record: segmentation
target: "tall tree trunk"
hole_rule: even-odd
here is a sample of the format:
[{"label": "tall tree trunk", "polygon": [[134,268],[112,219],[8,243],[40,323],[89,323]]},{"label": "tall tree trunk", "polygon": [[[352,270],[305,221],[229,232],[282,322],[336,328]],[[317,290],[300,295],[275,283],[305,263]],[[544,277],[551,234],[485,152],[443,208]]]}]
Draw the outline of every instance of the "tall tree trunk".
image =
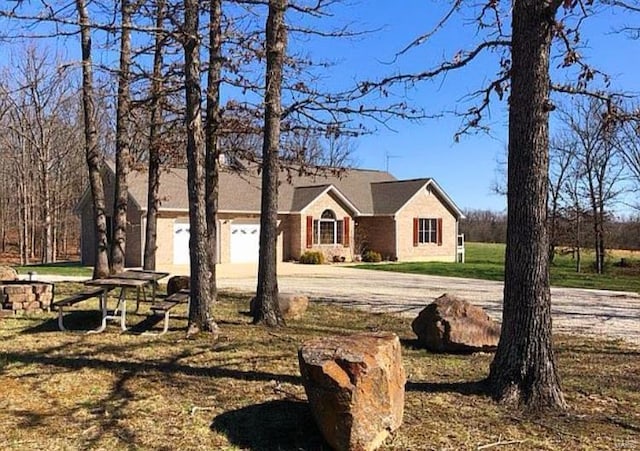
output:
[{"label": "tall tree trunk", "polygon": [[549,57],[555,14],[560,2],[547,0],[515,0],[513,4],[511,90],[509,113],[508,216],[503,319],[501,336],[497,351],[491,366],[489,379],[495,397],[501,401],[516,404],[529,410],[564,409],[566,405],[561,389],[552,346],[552,333],[549,280],[549,250],[546,223],[548,184],[548,116],[550,108],[549,91]]},{"label": "tall tree trunk", "polygon": [[287,0],[269,0],[269,9],[266,27],[266,52],[267,56],[265,86],[265,118],[262,157],[262,185],[260,231],[260,244],[256,306],[253,319],[253,323],[263,323],[272,327],[284,325],[278,302],[277,259],[277,222],[278,200],[280,131],[282,111],[281,97],[284,61],[287,39],[287,33],[285,25],[285,13],[287,6]]},{"label": "tall tree trunk", "polygon": [[205,196],[205,154],[204,135],[202,125],[200,71],[199,4],[198,0],[184,0],[184,36],[186,111],[188,175],[188,189],[190,228],[190,302],[188,335],[192,335],[202,331],[218,331],[210,311],[212,302],[210,289],[211,285],[211,273],[209,269]]},{"label": "tall tree trunk", "polygon": [[29,212],[29,217],[30,235],[31,239],[29,253],[29,258],[32,259],[36,258],[37,254],[37,240],[38,236],[37,223],[36,218],[38,217],[38,213],[36,210],[36,204],[33,191],[29,189],[28,193]]},{"label": "tall tree trunk", "polygon": [[25,265],[29,263],[29,225],[27,197],[26,180],[22,180],[19,184],[20,188],[20,201],[21,205],[20,210],[20,259],[21,265]]},{"label": "tall tree trunk", "polygon": [[54,252],[54,231],[52,219],[52,207],[49,172],[46,167],[46,164],[43,160],[41,165],[42,191],[42,201],[43,229],[43,253],[41,259],[42,263],[49,263],[55,261]]},{"label": "tall tree trunk", "polygon": [[593,221],[593,227],[594,239],[593,237],[595,260],[595,270],[597,274],[602,274],[602,270],[601,263],[602,261],[600,253],[601,245],[600,246],[601,240],[599,218],[599,213],[594,200],[594,204],[592,209]]},{"label": "tall tree trunk", "polygon": [[575,229],[576,243],[576,272],[579,273],[581,272],[581,222],[580,213],[577,209],[576,216],[576,225]]},{"label": "tall tree trunk", "polygon": [[163,83],[162,74],[164,43],[165,35],[164,31],[165,0],[156,0],[156,26],[153,71],[151,87],[151,124],[149,138],[148,194],[145,237],[144,258],[143,266],[145,270],[156,270],[157,233],[157,217],[159,205],[160,165],[160,141],[163,111],[162,92]]},{"label": "tall tree trunk", "polygon": [[[5,254],[6,250],[6,238],[7,224],[6,205],[4,197],[0,197],[0,252]],[[0,173],[0,177],[4,177],[4,175]],[[4,186],[2,186],[2,189],[5,190]],[[3,194],[0,196],[4,196],[4,192]]]},{"label": "tall tree trunk", "polygon": [[120,64],[118,83],[116,131],[116,163],[115,186],[113,214],[113,236],[111,250],[111,273],[117,273],[124,270],[126,258],[126,238],[128,195],[127,177],[129,172],[130,162],[129,118],[130,108],[130,87],[131,43],[131,24],[132,6],[130,0],[121,0],[121,31]]},{"label": "tall tree trunk", "polygon": [[597,261],[597,270],[598,274],[603,274],[605,269],[605,256],[606,252],[604,227],[605,219],[604,209],[605,207],[602,201],[603,197],[603,193],[599,193],[599,198],[597,216],[597,225],[596,229],[597,243],[596,255]]},{"label": "tall tree trunk", "polygon": [[98,146],[97,131],[96,127],[91,50],[91,29],[85,0],[76,0],[76,6],[78,11],[81,36],[82,60],[82,79],[85,149],[89,180],[92,194],[94,215],[96,230],[96,249],[93,278],[103,278],[109,275],[107,226],[105,204],[105,196],[101,173],[102,158]]},{"label": "tall tree trunk", "polygon": [[221,27],[222,15],[222,0],[210,0],[209,22],[209,64],[207,94],[206,155],[206,204],[207,234],[209,255],[208,264],[211,275],[210,293],[213,300],[217,298],[216,266],[218,251],[217,241],[218,237],[217,228],[218,219],[219,169],[218,135],[220,124],[220,89],[222,69],[222,31]]},{"label": "tall tree trunk", "polygon": [[27,181],[29,178],[27,175],[27,161],[26,163],[27,150],[26,145],[23,139],[21,139],[20,158],[20,168],[18,169],[19,175],[18,183],[19,189],[20,217],[19,216],[20,238],[20,259],[21,265],[29,264],[29,244],[30,240],[29,229],[29,211],[28,198]]}]

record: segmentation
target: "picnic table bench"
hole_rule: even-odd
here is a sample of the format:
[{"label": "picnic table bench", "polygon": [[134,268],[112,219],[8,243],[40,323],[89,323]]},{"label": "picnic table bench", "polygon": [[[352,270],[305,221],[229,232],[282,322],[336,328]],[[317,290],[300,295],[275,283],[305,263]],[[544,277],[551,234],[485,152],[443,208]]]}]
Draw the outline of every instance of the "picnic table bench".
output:
[{"label": "picnic table bench", "polygon": [[[54,302],[52,305],[58,312],[58,326],[61,331],[67,331],[63,322],[64,308],[72,306],[80,302],[95,298],[99,299],[102,307],[103,297],[113,288],[107,287],[96,287],[94,288],[86,288],[82,291],[71,295],[63,299]],[[92,331],[95,332],[100,331],[102,326]]]},{"label": "picnic table bench", "polygon": [[[80,292],[72,295],[55,303],[54,307],[58,309],[58,325],[61,331],[67,330],[63,323],[63,312],[64,308],[85,300],[96,297],[100,299],[100,309],[102,317],[101,325],[97,329],[89,330],[88,333],[99,333],[106,329],[108,320],[119,320],[122,331],[127,330],[126,321],[126,289],[136,289],[136,312],[139,306],[141,290],[146,302],[145,287],[151,287],[152,302],[155,302],[156,292],[156,285],[159,280],[169,275],[168,273],[142,270],[127,270],[107,278],[90,280],[85,282],[85,288]],[[107,308],[108,293],[115,289],[120,290],[115,309],[110,312]]]},{"label": "picnic table bench", "polygon": [[188,311],[190,300],[190,294],[189,290],[182,290],[168,296],[162,300],[154,301],[150,308],[154,315],[164,315],[163,331],[156,334],[147,332],[148,335],[156,335],[158,336],[163,335],[168,331],[170,312],[172,309],[181,304],[186,304]]}]

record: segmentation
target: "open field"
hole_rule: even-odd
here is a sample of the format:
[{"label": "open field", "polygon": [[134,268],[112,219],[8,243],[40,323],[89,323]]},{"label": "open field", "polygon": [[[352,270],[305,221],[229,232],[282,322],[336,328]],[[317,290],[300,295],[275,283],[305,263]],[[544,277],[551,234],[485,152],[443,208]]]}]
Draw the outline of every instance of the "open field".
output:
[{"label": "open field", "polygon": [[[184,319],[173,320],[171,332],[160,338],[120,332],[115,324],[99,335],[57,332],[53,314],[2,320],[0,326],[2,349],[0,356],[0,441],[3,449],[29,450],[88,449],[284,449],[326,449],[310,415],[299,377],[296,351],[301,343],[313,337],[370,330],[394,330],[403,340],[403,358],[408,377],[404,423],[400,430],[386,441],[383,449],[477,449],[490,444],[492,449],[628,449],[640,448],[640,349],[621,342],[595,340],[567,335],[557,337],[557,354],[570,411],[563,415],[532,417],[497,405],[484,394],[479,381],[487,375],[491,354],[458,355],[437,355],[415,348],[409,318],[361,312],[313,302],[305,318],[277,331],[249,325],[246,313],[249,295],[232,292],[223,295],[215,311],[222,332],[217,342],[208,337],[184,339]],[[70,325],[97,319],[89,312],[80,310],[72,312]],[[72,284],[59,284],[59,294],[79,288]],[[146,316],[131,314],[130,325]]]},{"label": "open field", "polygon": [[[592,270],[594,260],[593,253],[587,250],[583,250],[582,261],[582,269],[580,273],[575,272],[575,261],[570,254],[557,255],[550,269],[551,284],[555,286],[574,288],[588,288],[625,291],[640,292],[640,251],[609,250],[605,274],[599,275]],[[478,243],[467,242],[466,247],[466,264],[429,262],[386,263],[380,264],[364,264],[357,267],[380,270],[454,277],[460,277],[500,281],[504,280],[504,244]],[[632,267],[621,267],[617,266],[621,258],[627,259]]]}]

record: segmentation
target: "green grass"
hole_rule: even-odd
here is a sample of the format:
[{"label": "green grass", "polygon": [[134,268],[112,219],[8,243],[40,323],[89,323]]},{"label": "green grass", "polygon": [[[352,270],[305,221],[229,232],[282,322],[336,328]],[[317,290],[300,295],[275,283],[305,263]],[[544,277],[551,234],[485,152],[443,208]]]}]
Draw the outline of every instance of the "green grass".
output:
[{"label": "green grass", "polygon": [[84,266],[79,262],[56,262],[58,263],[40,264],[33,264],[14,267],[19,274],[27,274],[30,272],[34,272],[39,274],[69,276],[78,276],[91,277],[93,273],[93,268],[89,266]]},{"label": "green grass", "polygon": [[[504,244],[478,243],[468,243],[466,245],[466,264],[434,262],[416,262],[381,264],[366,264],[356,266],[360,268],[399,272],[500,281],[504,280]],[[620,259],[614,251],[608,257],[605,274],[599,275],[592,270],[594,261],[593,254],[587,251],[583,251],[582,264],[582,271],[578,274],[575,269],[575,262],[571,255],[557,255],[550,269],[551,284],[555,286],[579,288],[588,288],[640,292],[640,269],[635,265],[629,268],[622,268],[612,264]]]}]

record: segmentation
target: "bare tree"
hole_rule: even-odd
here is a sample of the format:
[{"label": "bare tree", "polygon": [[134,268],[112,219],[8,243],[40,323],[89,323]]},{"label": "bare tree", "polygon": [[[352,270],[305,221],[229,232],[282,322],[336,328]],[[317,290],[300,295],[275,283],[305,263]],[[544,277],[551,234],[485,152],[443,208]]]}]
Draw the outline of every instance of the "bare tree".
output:
[{"label": "bare tree", "polygon": [[[616,138],[616,145],[620,151],[626,167],[628,175],[631,181],[635,192],[640,191],[640,118],[640,107],[628,108],[633,111],[634,120],[625,121],[620,124]],[[640,209],[640,203],[635,202],[630,206],[636,209]]]},{"label": "bare tree", "polygon": [[547,220],[549,233],[549,259],[552,264],[556,253],[556,249],[561,240],[560,227],[563,216],[563,212],[564,208],[569,201],[566,191],[566,186],[571,174],[571,169],[575,160],[575,154],[572,149],[567,143],[567,138],[562,136],[556,136],[552,141],[550,148],[549,192],[548,207],[548,216]]},{"label": "bare tree", "polygon": [[583,231],[582,226],[585,220],[585,208],[583,204],[584,200],[580,190],[581,178],[581,171],[578,160],[574,159],[563,188],[566,190],[569,200],[567,208],[569,216],[569,221],[571,225],[571,237],[570,241],[572,248],[576,272],[581,272],[582,256]]},{"label": "bare tree", "polygon": [[215,300],[217,296],[216,268],[218,249],[217,239],[218,215],[219,173],[219,150],[218,141],[221,125],[220,88],[222,80],[223,59],[222,54],[222,0],[210,0],[209,5],[209,60],[207,94],[206,134],[206,181],[205,186],[207,225],[207,234],[209,258],[207,263],[211,274],[210,289],[211,299]]},{"label": "bare tree", "polygon": [[[24,50],[24,56],[11,62],[12,70],[4,74],[8,85],[0,87],[0,93],[3,97],[6,105],[4,120],[5,133],[0,136],[0,141],[7,150],[6,158],[18,173],[10,175],[22,194],[19,198],[18,208],[26,212],[30,210],[33,221],[33,234],[28,229],[25,215],[20,216],[24,226],[22,236],[23,250],[32,249],[39,255],[42,262],[47,263],[56,261],[56,229],[61,191],[55,189],[60,182],[58,171],[66,158],[73,158],[78,149],[74,144],[75,121],[74,110],[76,90],[69,72],[59,69],[54,59],[44,56],[44,52],[33,46]],[[26,245],[28,236],[32,237],[40,246]],[[32,256],[26,251],[22,256],[25,261]]]},{"label": "bare tree", "polygon": [[207,236],[205,170],[205,159],[206,154],[201,111],[202,91],[200,83],[200,50],[199,21],[200,9],[198,0],[184,0],[184,9],[183,42],[185,61],[186,120],[187,128],[188,191],[190,226],[190,280],[191,302],[189,312],[189,323],[188,334],[191,335],[206,331],[215,332],[217,328],[209,308],[212,302],[211,285],[211,274],[209,264],[209,253]]},{"label": "bare tree", "polygon": [[605,223],[612,204],[622,193],[625,187],[621,186],[624,168],[622,154],[616,144],[620,124],[615,118],[612,104],[593,99],[573,102],[571,109],[561,116],[566,129],[566,134],[569,140],[566,144],[567,151],[572,153],[577,162],[576,169],[578,173],[580,194],[586,199],[591,210],[595,257],[596,255],[596,271],[599,275],[604,272],[605,254]]},{"label": "bare tree", "polygon": [[512,16],[510,87],[508,181],[508,211],[503,318],[501,336],[496,354],[491,365],[489,378],[494,395],[499,400],[524,405],[535,410],[549,408],[562,409],[566,407],[555,362],[551,332],[551,303],[549,285],[549,249],[546,223],[548,184],[548,117],[550,109],[549,55],[554,31],[554,18],[562,1],[523,0],[514,2]]},{"label": "bare tree", "polygon": [[154,51],[150,98],[150,116],[148,174],[147,207],[143,268],[147,270],[156,270],[157,228],[157,220],[159,203],[161,148],[161,135],[163,104],[163,79],[162,72],[164,45],[166,33],[164,31],[164,21],[166,5],[164,0],[156,0],[155,11],[155,20],[156,30],[154,36]]},{"label": "bare tree", "polygon": [[118,75],[118,85],[116,118],[116,157],[115,186],[113,212],[113,226],[111,246],[111,272],[116,273],[123,271],[125,265],[128,194],[127,178],[130,166],[130,144],[129,129],[130,105],[131,101],[130,96],[131,37],[132,17],[134,6],[131,0],[121,0],[120,61]]},{"label": "bare tree", "polygon": [[279,167],[280,129],[282,114],[282,82],[287,40],[287,32],[285,24],[285,12],[287,8],[287,0],[269,0],[268,5],[269,9],[266,27],[266,44],[265,107],[265,116],[262,158],[262,181],[260,231],[260,246],[256,300],[253,322],[265,324],[272,327],[284,324],[284,320],[280,311],[278,302],[277,263],[276,245],[278,234],[277,227]]},{"label": "bare tree", "polygon": [[102,180],[101,169],[103,161],[102,155],[98,147],[98,142],[95,115],[93,71],[93,64],[91,54],[91,26],[85,0],[75,0],[79,21],[81,37],[82,63],[82,81],[85,139],[85,151],[93,202],[94,215],[96,230],[96,251],[93,278],[103,278],[109,276],[108,244],[105,199],[105,194]]}]

